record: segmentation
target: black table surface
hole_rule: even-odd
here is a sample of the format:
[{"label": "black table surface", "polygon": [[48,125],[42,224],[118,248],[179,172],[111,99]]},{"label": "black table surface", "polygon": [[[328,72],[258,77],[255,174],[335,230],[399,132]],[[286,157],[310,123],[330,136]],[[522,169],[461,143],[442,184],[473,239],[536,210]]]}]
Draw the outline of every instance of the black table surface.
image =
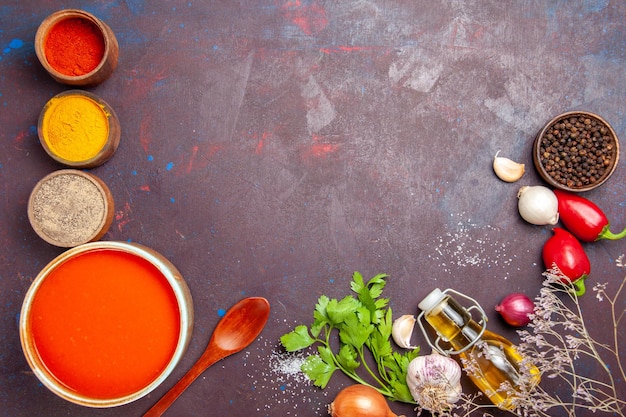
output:
[{"label": "black table surface", "polygon": [[[490,329],[518,342],[516,331],[504,324],[492,308],[509,292],[538,295],[544,269],[540,251],[552,228],[528,225],[518,214],[516,194],[521,185],[543,185],[532,164],[531,149],[535,134],[555,115],[572,110],[594,111],[610,122],[619,137],[626,137],[626,3],[620,0],[568,1],[340,1],[308,0],[36,1],[10,0],[0,6],[0,245],[0,414],[4,416],[141,416],[192,364],[203,351],[222,311],[246,296],[266,296],[272,307],[269,322],[259,338],[248,348],[208,369],[176,402],[166,416],[325,416],[326,406],[348,379],[336,374],[325,391],[315,388],[293,369],[299,358],[283,354],[278,338],[298,324],[310,324],[316,299],[323,294],[338,298],[349,294],[352,273],[359,270],[367,279],[381,272],[390,274],[385,292],[395,316],[417,313],[417,303],[434,288],[452,288],[477,299],[488,313]],[[40,178],[63,167],[47,156],[38,140],[36,126],[41,108],[55,94],[73,88],[56,82],[44,71],[34,52],[34,35],[41,21],[52,12],[65,7],[85,9],[110,25],[120,44],[119,66],[108,80],[90,90],[113,106],[122,124],[121,144],[111,160],[92,171],[110,187],[115,200],[115,219],[104,240],[139,242],[161,252],[181,271],[191,290],[196,314],[192,339],[186,354],[171,376],[151,394],[128,405],[110,409],[93,409],[72,404],[49,392],[30,371],[21,349],[18,327],[22,298],[41,269],[64,250],[45,243],[31,230],[26,207],[31,190]],[[624,241],[585,244],[593,268],[588,286],[605,281],[614,292],[626,272],[615,263],[626,250]],[[604,209],[617,231],[626,227],[626,169],[621,162],[610,181],[586,195]],[[497,151],[526,165],[526,175],[516,184],[501,182],[490,167]],[[580,300],[599,339],[609,342],[613,332],[610,321],[592,294]],[[397,414],[415,415],[411,406],[393,403],[391,407]],[[425,339],[417,331],[412,340],[429,352]],[[624,345],[626,330],[624,319],[616,330]],[[626,382],[616,380],[622,398],[626,398]]]}]

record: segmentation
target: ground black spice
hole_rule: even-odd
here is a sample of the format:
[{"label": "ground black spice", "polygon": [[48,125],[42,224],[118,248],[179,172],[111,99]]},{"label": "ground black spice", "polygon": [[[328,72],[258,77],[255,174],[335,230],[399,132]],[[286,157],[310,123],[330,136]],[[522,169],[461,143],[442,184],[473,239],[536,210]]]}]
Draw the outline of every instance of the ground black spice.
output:
[{"label": "ground black spice", "polygon": [[612,160],[616,157],[616,151],[610,129],[601,121],[587,115],[568,116],[551,124],[541,138],[540,147],[540,160],[547,173],[557,182],[570,188],[580,188],[590,186],[599,181],[609,172]]},{"label": "ground black spice", "polygon": [[36,233],[45,240],[52,244],[63,247],[71,247],[91,241],[105,233],[110,223],[109,218],[112,214],[112,198],[107,190],[99,188],[96,184],[96,180],[87,174],[80,171],[68,170],[61,170],[53,173],[41,180],[34,189],[29,200],[29,219]]}]

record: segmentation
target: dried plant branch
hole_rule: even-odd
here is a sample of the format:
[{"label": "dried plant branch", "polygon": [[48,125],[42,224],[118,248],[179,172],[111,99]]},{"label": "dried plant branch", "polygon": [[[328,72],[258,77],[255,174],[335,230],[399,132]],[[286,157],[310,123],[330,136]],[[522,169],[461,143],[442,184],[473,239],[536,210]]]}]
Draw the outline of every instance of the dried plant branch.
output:
[{"label": "dried plant branch", "polygon": [[[525,357],[520,376],[520,386],[515,389],[504,386],[498,390],[513,396],[516,409],[510,414],[525,417],[550,417],[556,414],[572,417],[592,415],[606,415],[626,417],[626,400],[619,397],[615,379],[626,380],[626,375],[620,353],[619,326],[626,315],[626,310],[618,311],[618,305],[623,305],[622,294],[626,284],[626,275],[613,296],[607,292],[607,284],[595,284],[594,291],[599,302],[608,304],[613,327],[612,340],[608,343],[601,343],[590,335],[579,300],[571,284],[563,284],[562,275],[558,268],[554,267],[544,273],[545,281],[536,300],[535,310],[528,330],[519,331],[521,342],[518,346],[519,352]],[[487,406],[478,403],[479,396],[463,395],[460,402],[450,406],[450,410],[438,415],[453,417],[488,416]],[[557,380],[567,387],[567,393],[556,394],[547,392],[541,384],[532,385],[533,375],[525,373],[523,369],[530,369],[530,363],[542,370],[542,379]],[[602,371],[599,379],[585,374],[583,365],[594,361]],[[624,267],[624,254],[615,262],[620,269]],[[617,364],[616,370],[612,372],[608,364]],[[465,369],[471,372],[472,364],[464,364]]]}]

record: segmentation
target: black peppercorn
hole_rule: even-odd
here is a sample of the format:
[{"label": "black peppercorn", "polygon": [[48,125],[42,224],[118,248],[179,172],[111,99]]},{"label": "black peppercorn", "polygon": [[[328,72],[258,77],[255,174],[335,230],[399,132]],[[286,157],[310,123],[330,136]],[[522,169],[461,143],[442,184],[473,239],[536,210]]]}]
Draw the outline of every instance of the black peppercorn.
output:
[{"label": "black peppercorn", "polygon": [[597,182],[603,180],[603,176],[608,172],[613,160],[617,157],[611,131],[603,121],[588,115],[578,114],[569,114],[555,121],[545,129],[545,133],[538,140],[539,149],[536,154],[548,175],[556,182],[570,188],[582,188],[592,186]]}]

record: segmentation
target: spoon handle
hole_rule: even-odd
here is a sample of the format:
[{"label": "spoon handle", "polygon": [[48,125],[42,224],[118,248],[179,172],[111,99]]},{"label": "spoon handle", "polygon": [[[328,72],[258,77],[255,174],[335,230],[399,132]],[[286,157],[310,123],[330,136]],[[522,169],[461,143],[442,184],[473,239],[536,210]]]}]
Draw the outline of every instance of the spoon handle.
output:
[{"label": "spoon handle", "polygon": [[145,413],[143,417],[160,417],[169,407],[193,381],[209,367],[219,360],[240,351],[253,342],[263,329],[268,319],[270,310],[268,301],[261,297],[250,297],[240,301],[232,307],[219,322],[213,334],[205,351],[187,373],[150,409]]},{"label": "spoon handle", "polygon": [[211,351],[217,353],[215,354],[203,355],[175,385],[155,404],[142,417],[160,417],[174,402],[191,384],[191,383],[209,367],[222,358],[228,355],[220,354],[219,355],[218,349]]}]

